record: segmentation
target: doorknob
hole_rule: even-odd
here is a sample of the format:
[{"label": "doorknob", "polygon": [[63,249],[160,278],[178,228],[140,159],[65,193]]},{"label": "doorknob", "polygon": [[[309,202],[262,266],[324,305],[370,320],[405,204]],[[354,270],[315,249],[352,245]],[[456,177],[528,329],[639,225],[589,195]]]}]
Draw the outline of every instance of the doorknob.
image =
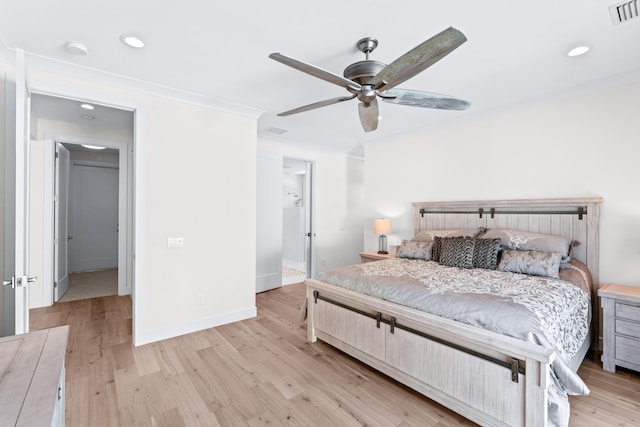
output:
[{"label": "doorknob", "polygon": [[17,278],[13,277],[11,281],[3,281],[3,285],[7,285],[11,284],[12,288],[19,287],[23,287],[27,285],[27,283],[37,282],[37,276],[30,277],[26,276],[22,276],[24,277],[19,277]]},{"label": "doorknob", "polygon": [[68,241],[73,239],[73,237],[69,235],[68,234],[67,239]]}]

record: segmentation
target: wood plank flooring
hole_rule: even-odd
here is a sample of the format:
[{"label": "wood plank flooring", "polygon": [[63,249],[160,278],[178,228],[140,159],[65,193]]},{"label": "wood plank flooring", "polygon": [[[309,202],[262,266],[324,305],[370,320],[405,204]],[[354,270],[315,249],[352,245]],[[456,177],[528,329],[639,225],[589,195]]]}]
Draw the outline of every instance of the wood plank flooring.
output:
[{"label": "wood plank flooring", "polygon": [[[131,347],[131,302],[129,297],[111,296],[56,304],[50,307],[31,310],[31,329],[36,330],[66,324],[71,326],[67,353],[66,404],[67,426],[426,426],[469,426],[474,424],[454,413],[321,342],[311,344],[306,342],[305,324],[299,323],[299,309],[304,297],[304,285],[297,284],[257,295],[258,317],[135,348]],[[612,374],[602,370],[600,364],[586,359],[579,373],[591,389],[591,396],[571,397],[571,426],[625,426],[640,425],[640,376],[629,371]]]}]

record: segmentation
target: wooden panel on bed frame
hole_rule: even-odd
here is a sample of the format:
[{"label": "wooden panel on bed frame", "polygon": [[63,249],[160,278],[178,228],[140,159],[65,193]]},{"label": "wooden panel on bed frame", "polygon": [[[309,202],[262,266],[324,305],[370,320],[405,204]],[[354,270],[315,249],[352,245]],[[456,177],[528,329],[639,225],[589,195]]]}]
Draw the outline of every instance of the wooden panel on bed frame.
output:
[{"label": "wooden panel on bed frame", "polygon": [[[546,426],[550,367],[555,355],[552,351],[525,341],[497,334],[311,279],[307,279],[308,321],[307,330],[309,342],[321,339],[449,408],[482,425],[499,426]],[[513,200],[469,202],[433,202],[415,203],[415,231],[430,229],[453,229],[474,227],[509,228],[563,236],[581,243],[573,255],[591,269],[595,289],[598,283],[598,231],[600,198]],[[581,217],[565,213],[571,210],[582,211]]]}]

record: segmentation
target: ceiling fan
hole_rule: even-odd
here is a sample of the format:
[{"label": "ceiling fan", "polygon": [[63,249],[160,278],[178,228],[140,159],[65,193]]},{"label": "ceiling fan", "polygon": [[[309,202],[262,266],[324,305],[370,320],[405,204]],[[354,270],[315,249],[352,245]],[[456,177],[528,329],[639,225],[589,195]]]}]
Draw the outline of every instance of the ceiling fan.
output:
[{"label": "ceiling fan", "polygon": [[303,72],[345,88],[352,96],[337,97],[314,103],[280,113],[277,116],[287,116],[350,100],[357,97],[359,101],[359,115],[363,129],[368,132],[378,129],[379,111],[376,97],[380,97],[383,101],[397,104],[418,107],[451,110],[465,110],[470,106],[470,102],[449,96],[433,93],[407,89],[393,88],[421,72],[446,56],[467,40],[466,36],[457,29],[450,27],[422,43],[398,58],[388,65],[369,59],[369,54],[379,45],[377,40],[369,37],[359,40],[356,45],[361,52],[365,53],[367,59],[349,65],[341,76],[314,66],[278,53],[269,54],[270,58]]}]

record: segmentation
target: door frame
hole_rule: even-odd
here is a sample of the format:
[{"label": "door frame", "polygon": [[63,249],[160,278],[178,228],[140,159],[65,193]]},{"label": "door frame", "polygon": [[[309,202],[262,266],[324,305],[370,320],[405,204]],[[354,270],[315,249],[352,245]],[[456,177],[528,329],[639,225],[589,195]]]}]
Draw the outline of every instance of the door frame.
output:
[{"label": "door frame", "polygon": [[[282,152],[282,158],[305,162],[307,165],[306,175],[305,179],[308,183],[309,190],[308,199],[308,204],[305,215],[309,217],[308,222],[305,226],[309,225],[310,240],[308,244],[307,262],[307,271],[304,273],[310,278],[316,278],[317,273],[316,256],[316,217],[317,171],[316,172],[317,164],[316,160],[296,155],[289,155]],[[307,250],[307,241],[305,238],[305,250]],[[304,221],[307,222],[307,217]]]},{"label": "door frame", "polygon": [[[4,256],[3,286],[0,291],[3,292],[2,329],[1,336],[21,334],[29,332],[29,284],[32,280],[29,276],[29,206],[30,103],[32,92],[25,60],[25,52],[21,49],[15,49],[15,69],[6,74],[5,88],[10,88],[10,80],[15,84],[15,88],[6,91],[5,112],[6,127],[5,132],[6,158],[5,156],[6,178],[13,176],[13,180],[3,181],[5,188],[5,222],[1,225],[4,229],[4,240],[6,252]],[[14,292],[5,292],[5,286],[11,286]],[[10,276],[5,278],[5,272]]]},{"label": "door frame", "polygon": [[137,153],[145,153],[146,141],[146,125],[148,118],[147,105],[139,99],[117,91],[109,91],[103,86],[98,86],[94,83],[86,85],[68,83],[49,78],[45,74],[31,80],[31,92],[51,96],[84,100],[88,102],[131,111],[134,115],[133,143],[131,149],[132,162],[130,174],[131,186],[131,192],[130,196],[131,208],[130,226],[132,239],[128,254],[128,267],[130,268],[132,308],[132,342],[134,346],[143,341],[144,326],[141,320],[145,318],[147,309],[143,303],[147,294],[147,257],[144,252],[138,253],[137,248],[138,242],[146,242],[147,236],[145,224],[137,221],[138,215],[143,218],[147,215],[147,207],[146,200],[138,195],[138,190],[146,188],[147,182],[145,178],[147,169],[144,156]]},{"label": "door frame", "polygon": [[[129,226],[127,219],[128,205],[127,195],[128,181],[128,145],[123,142],[100,140],[78,137],[57,137],[45,140],[45,176],[50,178],[49,182],[53,183],[55,176],[55,144],[59,143],[77,145],[86,144],[102,146],[117,149],[119,153],[118,192],[118,220],[119,224],[118,245],[118,295],[127,295],[132,293],[132,289],[127,287],[127,279],[128,275],[127,262],[129,255],[127,249],[127,233]],[[45,225],[43,247],[45,263],[43,267],[43,286],[47,295],[51,298],[49,305],[53,303],[54,297],[54,247],[54,221],[55,217],[54,206],[54,190],[53,185],[47,185],[44,190],[44,221]]]}]

